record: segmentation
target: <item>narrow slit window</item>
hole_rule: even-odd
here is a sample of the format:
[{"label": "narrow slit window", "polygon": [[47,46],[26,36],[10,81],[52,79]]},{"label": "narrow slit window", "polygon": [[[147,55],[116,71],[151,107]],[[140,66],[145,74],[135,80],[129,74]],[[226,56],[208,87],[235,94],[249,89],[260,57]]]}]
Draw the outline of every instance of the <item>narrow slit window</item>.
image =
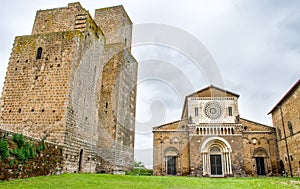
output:
[{"label": "narrow slit window", "polygon": [[288,128],[291,136],[292,134],[293,136],[293,127],[291,121],[288,121]]},{"label": "narrow slit window", "polygon": [[37,50],[36,59],[41,59],[43,49],[41,48],[43,47],[39,47]]},{"label": "narrow slit window", "polygon": [[195,107],[195,116],[198,116],[198,107]]},{"label": "narrow slit window", "polygon": [[232,107],[228,107],[228,115],[231,116],[232,116]]}]

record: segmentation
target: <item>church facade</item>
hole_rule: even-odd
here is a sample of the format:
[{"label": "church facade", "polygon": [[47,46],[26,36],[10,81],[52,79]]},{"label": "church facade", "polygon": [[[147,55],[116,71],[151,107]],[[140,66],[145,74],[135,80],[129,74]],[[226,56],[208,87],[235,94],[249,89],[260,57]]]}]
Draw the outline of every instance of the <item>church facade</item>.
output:
[{"label": "church facade", "polygon": [[214,86],[210,86],[187,96],[186,96],[181,119],[174,122],[158,126],[153,128],[153,141],[154,145],[153,160],[153,171],[154,175],[184,175],[214,177],[242,176],[249,175],[253,176],[260,175],[265,175],[269,176],[278,174],[278,152],[275,128],[254,122],[246,119],[240,118],[239,112],[238,101],[239,95],[219,88]]}]

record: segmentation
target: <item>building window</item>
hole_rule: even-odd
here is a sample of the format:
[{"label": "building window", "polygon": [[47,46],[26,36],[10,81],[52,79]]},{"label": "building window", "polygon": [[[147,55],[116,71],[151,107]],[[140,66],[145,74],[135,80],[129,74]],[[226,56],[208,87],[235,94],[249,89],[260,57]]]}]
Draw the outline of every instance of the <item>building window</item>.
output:
[{"label": "building window", "polygon": [[228,107],[228,115],[231,116],[232,116],[232,107]]},{"label": "building window", "polygon": [[36,59],[41,59],[43,49],[41,48],[43,47],[39,47],[37,50]]},{"label": "building window", "polygon": [[198,116],[198,107],[195,107],[195,116]]},{"label": "building window", "polygon": [[288,121],[288,128],[291,136],[292,134],[293,136],[293,129],[291,121]]},{"label": "building window", "polygon": [[280,140],[282,138],[281,131],[278,127],[277,130],[279,138]]}]

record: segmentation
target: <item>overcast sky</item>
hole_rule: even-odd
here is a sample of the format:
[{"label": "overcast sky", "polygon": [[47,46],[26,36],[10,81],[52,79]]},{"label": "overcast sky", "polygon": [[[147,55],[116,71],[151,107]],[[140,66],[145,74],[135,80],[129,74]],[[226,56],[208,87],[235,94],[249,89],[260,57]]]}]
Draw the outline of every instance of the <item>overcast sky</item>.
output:
[{"label": "overcast sky", "polygon": [[[82,0],[80,4],[94,15],[94,9],[110,6],[123,5],[134,24],[142,24],[155,23],[164,24],[176,31],[184,32],[183,36],[178,36],[177,42],[184,42],[186,38],[193,37],[197,39],[192,42],[191,46],[199,44],[203,45],[199,52],[207,54],[213,58],[207,64],[212,65],[214,69],[222,78],[222,85],[228,90],[240,95],[239,102],[239,110],[241,117],[272,126],[271,116],[266,115],[269,111],[300,77],[300,1],[294,0],[192,0],[179,1],[169,0],[153,0],[149,1],[135,0],[120,1],[104,0]],[[137,105],[135,158],[151,167],[152,161],[152,137],[151,133],[152,127],[180,119],[184,96],[212,84],[217,84],[211,82],[204,67],[195,67],[195,62],[191,61],[184,51],[176,46],[172,48],[155,44],[145,44],[133,47],[133,54],[139,62],[139,69]],[[40,9],[47,9],[66,6],[71,1],[53,0],[14,0],[8,1],[0,0],[1,4],[0,45],[0,88],[2,89],[9,58],[15,36],[27,35],[31,33],[36,11]]]}]

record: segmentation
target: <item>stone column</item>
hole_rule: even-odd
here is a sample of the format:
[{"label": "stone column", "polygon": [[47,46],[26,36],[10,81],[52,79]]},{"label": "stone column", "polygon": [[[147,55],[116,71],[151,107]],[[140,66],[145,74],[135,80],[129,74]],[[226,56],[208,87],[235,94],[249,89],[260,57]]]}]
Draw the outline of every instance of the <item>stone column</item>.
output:
[{"label": "stone column", "polygon": [[228,154],[229,159],[228,157],[229,161],[229,174],[232,175],[232,171],[231,160],[231,156],[229,151]]}]

